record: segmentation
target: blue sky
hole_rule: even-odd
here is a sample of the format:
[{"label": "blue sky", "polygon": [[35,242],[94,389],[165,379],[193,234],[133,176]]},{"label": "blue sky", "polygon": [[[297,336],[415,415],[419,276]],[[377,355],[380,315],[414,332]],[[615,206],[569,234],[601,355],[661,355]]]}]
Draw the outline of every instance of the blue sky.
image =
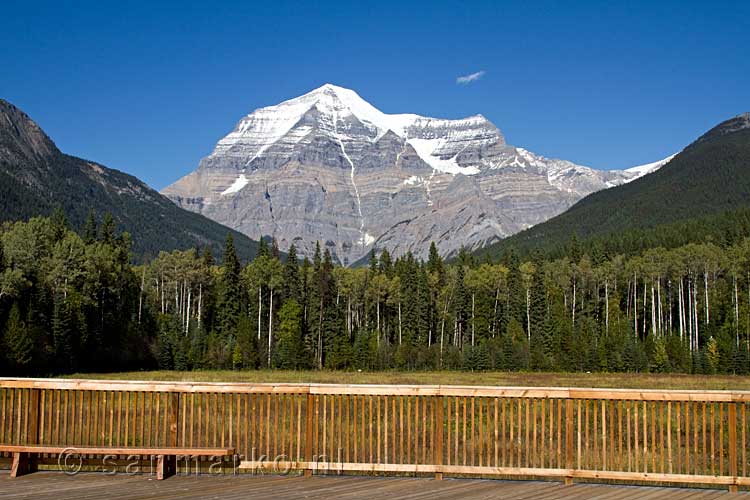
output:
[{"label": "blue sky", "polygon": [[[408,112],[451,118],[483,113],[503,131],[509,143],[543,154],[599,168],[622,168],[661,159],[686,145],[715,123],[750,109],[749,2],[602,2],[389,2],[159,2],[5,2],[0,40],[0,95],[28,112],[64,151],[134,174],[158,189],[189,172],[238,121],[253,109],[294,97],[328,82],[348,87],[385,112]],[[483,72],[471,82],[458,84],[457,77]]]}]

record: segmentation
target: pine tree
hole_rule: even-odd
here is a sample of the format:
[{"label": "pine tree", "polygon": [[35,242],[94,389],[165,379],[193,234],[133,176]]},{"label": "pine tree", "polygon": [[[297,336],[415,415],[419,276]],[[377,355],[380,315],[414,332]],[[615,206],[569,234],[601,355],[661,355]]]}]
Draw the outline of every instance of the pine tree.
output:
[{"label": "pine tree", "polygon": [[369,269],[371,274],[374,274],[378,272],[378,260],[376,252],[374,248],[373,248],[370,253],[369,260]]},{"label": "pine tree", "polygon": [[663,338],[655,339],[653,359],[651,365],[651,371],[658,373],[665,373],[671,370],[665,342]]},{"label": "pine tree", "polygon": [[220,287],[220,297],[217,310],[218,320],[218,330],[226,342],[235,341],[237,334],[237,325],[241,309],[240,305],[241,303],[242,291],[240,279],[240,264],[236,254],[232,235],[230,232],[227,236],[224,254],[222,261],[222,269]]},{"label": "pine tree", "polygon": [[17,303],[13,303],[6,324],[4,339],[5,353],[9,366],[13,369],[15,373],[25,373],[32,361],[33,351],[33,342],[26,324],[21,318],[20,308]]},{"label": "pine tree", "polygon": [[293,243],[289,249],[287,255],[287,259],[284,266],[284,282],[283,299],[294,299],[299,305],[302,301],[302,293],[299,272],[299,264],[295,245]]},{"label": "pine tree", "polygon": [[581,259],[582,255],[581,248],[577,235],[574,233],[570,240],[569,245],[568,255],[569,255],[573,263],[578,263]]},{"label": "pine tree", "polygon": [[319,242],[316,242],[312,265],[312,281],[310,284],[308,294],[309,299],[308,320],[309,328],[306,343],[310,352],[314,354],[314,363],[310,363],[318,368],[322,368],[323,358],[323,333],[324,303],[326,299],[327,287],[327,278],[323,267],[321,250]]},{"label": "pine tree", "polygon": [[51,217],[51,221],[53,228],[54,233],[53,237],[55,242],[62,240],[68,230],[68,221],[66,216],[64,212],[60,206],[57,206],[54,210]]},{"label": "pine tree", "polygon": [[279,311],[279,326],[277,330],[277,344],[273,355],[274,361],[273,363],[274,367],[285,369],[298,369],[302,367],[304,363],[304,358],[302,340],[302,309],[295,299],[288,299],[283,305]]},{"label": "pine tree", "polygon": [[531,339],[530,345],[531,353],[531,364],[533,369],[550,369],[552,362],[553,354],[549,340],[544,338],[549,336],[547,331],[548,323],[546,290],[544,280],[544,270],[541,258],[538,254],[534,260],[534,265],[535,271],[530,292],[529,327]]},{"label": "pine tree", "polygon": [[393,263],[390,254],[387,249],[383,249],[381,253],[380,258],[379,267],[380,271],[390,278],[393,274]]},{"label": "pine tree", "polygon": [[88,213],[83,229],[83,237],[85,245],[89,245],[96,241],[98,237],[98,231],[95,213],[92,208]]},{"label": "pine tree", "polygon": [[430,245],[429,252],[429,256],[427,266],[428,273],[429,272],[437,275],[439,283],[443,284],[444,274],[444,266],[443,261],[438,252],[436,245],[433,240]]},{"label": "pine tree", "polygon": [[455,317],[456,323],[455,340],[454,345],[460,348],[464,345],[469,325],[471,306],[471,294],[467,292],[465,281],[465,266],[461,265],[457,265],[457,270],[455,288]]},{"label": "pine tree", "polygon": [[204,266],[208,268],[209,268],[214,265],[215,261],[212,251],[210,246],[206,246],[202,254],[202,261]]},{"label": "pine tree", "polygon": [[343,316],[335,300],[335,283],[333,277],[333,264],[331,252],[327,248],[324,253],[318,280],[321,303],[321,335],[319,347],[322,351],[323,358],[320,362],[321,366],[337,369],[347,368],[351,362],[351,353],[348,336],[338,334],[344,330]]},{"label": "pine tree", "polygon": [[158,347],[158,359],[159,369],[164,370],[170,370],[174,368],[173,363],[172,339],[168,331],[164,330],[160,332]]},{"label": "pine tree", "polygon": [[267,242],[262,236],[259,240],[259,244],[257,252],[255,258],[264,257],[270,257],[270,254]]},{"label": "pine tree", "polygon": [[68,372],[73,370],[76,365],[73,332],[73,328],[71,324],[71,313],[69,305],[65,300],[61,293],[57,293],[54,298],[53,307],[52,326],[53,348],[55,362],[57,369],[63,372]]},{"label": "pine tree", "polygon": [[482,342],[474,346],[468,346],[464,349],[463,364],[463,369],[470,371],[485,371],[490,369],[491,365],[489,351],[485,343]]},{"label": "pine tree", "polygon": [[113,216],[109,212],[105,214],[102,224],[100,235],[100,239],[103,243],[112,245],[115,241],[115,222]]}]

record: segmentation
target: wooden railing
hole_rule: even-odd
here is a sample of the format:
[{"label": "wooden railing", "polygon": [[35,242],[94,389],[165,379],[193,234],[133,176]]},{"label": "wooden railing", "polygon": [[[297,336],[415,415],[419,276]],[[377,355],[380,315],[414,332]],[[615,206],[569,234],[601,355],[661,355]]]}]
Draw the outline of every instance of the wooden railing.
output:
[{"label": "wooden railing", "polygon": [[241,468],[338,472],[353,471],[518,477],[557,477],[569,482],[574,479],[722,485],[731,489],[750,485],[748,466],[748,407],[750,392],[619,390],[559,388],[515,388],[438,386],[170,383],[41,379],[0,379],[0,444],[25,444],[121,446],[235,447]]}]

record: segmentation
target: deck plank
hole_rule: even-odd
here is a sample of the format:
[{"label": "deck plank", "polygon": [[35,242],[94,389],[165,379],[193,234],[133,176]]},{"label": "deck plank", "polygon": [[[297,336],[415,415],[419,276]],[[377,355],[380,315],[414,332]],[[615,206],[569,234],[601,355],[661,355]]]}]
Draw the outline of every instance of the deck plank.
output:
[{"label": "deck plank", "polygon": [[207,498],[230,500],[250,497],[288,499],[358,499],[364,497],[377,497],[383,499],[422,500],[479,499],[499,497],[534,500],[589,498],[603,500],[645,499],[662,500],[695,500],[733,498],[750,498],[750,494],[745,492],[735,495],[722,490],[674,488],[647,486],[623,486],[580,483],[568,486],[548,481],[509,481],[478,479],[447,479],[439,482],[428,478],[385,478],[358,476],[317,476],[310,478],[267,475],[177,476],[164,481],[156,481],[152,475],[108,475],[101,473],[81,473],[75,476],[68,476],[59,472],[42,471],[12,480],[7,471],[0,471],[0,488],[3,498],[53,500],[72,498],[80,500],[114,497],[130,500],[160,499],[167,500],[187,500]]}]

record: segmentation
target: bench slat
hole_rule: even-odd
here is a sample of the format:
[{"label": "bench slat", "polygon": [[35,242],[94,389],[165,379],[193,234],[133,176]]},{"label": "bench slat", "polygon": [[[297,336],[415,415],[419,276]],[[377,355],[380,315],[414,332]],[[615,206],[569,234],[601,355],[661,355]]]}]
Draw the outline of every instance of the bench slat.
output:
[{"label": "bench slat", "polygon": [[74,453],[86,454],[139,455],[174,455],[183,456],[187,455],[196,456],[221,456],[232,455],[235,453],[235,449],[231,447],[217,448],[180,448],[158,447],[96,447],[84,446],[12,445],[0,445],[0,452],[17,453],[42,453],[59,454],[68,451]]}]

